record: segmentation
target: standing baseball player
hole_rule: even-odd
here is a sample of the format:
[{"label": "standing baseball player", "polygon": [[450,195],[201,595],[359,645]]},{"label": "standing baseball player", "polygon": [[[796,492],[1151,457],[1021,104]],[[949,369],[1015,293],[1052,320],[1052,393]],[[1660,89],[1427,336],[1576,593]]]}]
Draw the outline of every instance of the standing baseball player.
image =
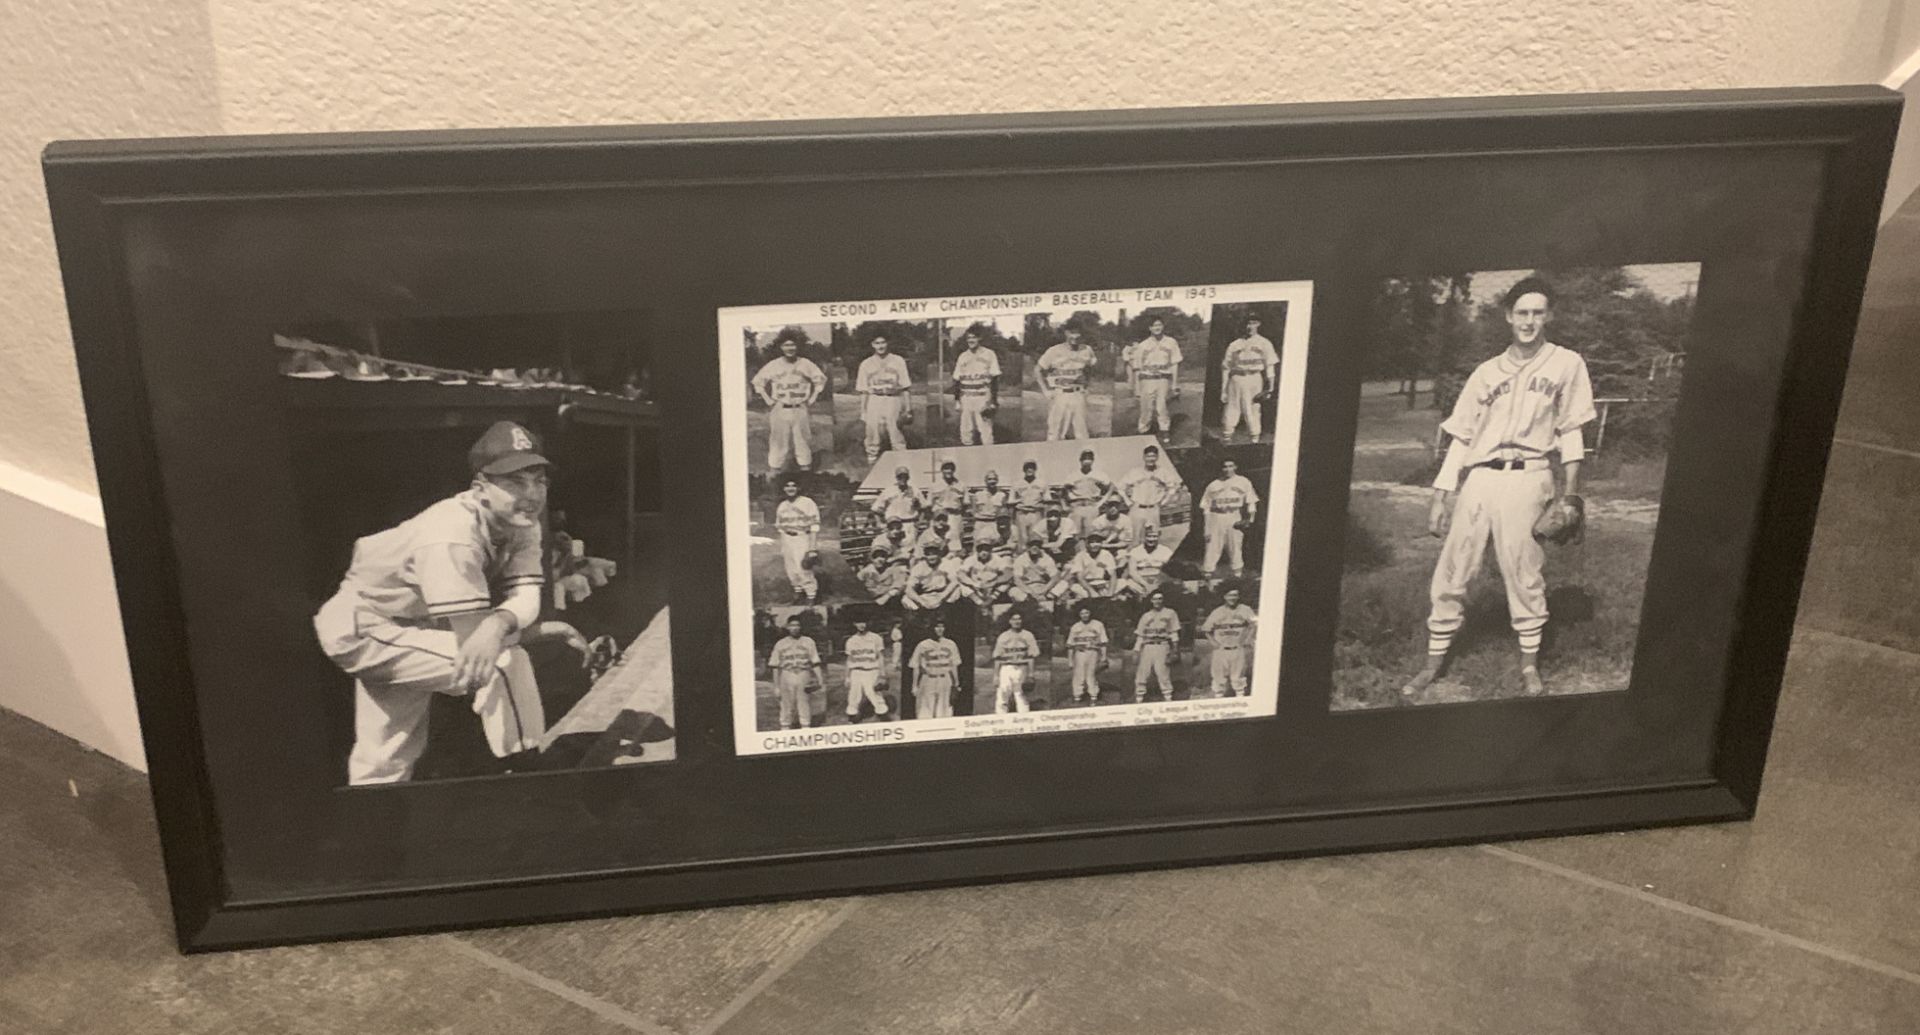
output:
[{"label": "standing baseball player", "polygon": [[768,678],[775,686],[779,702],[779,720],[781,729],[809,728],[813,725],[810,692],[825,684],[824,667],[818,650],[812,639],[803,635],[801,619],[796,615],[788,618],[785,624],[786,636],[778,641],[768,653]]},{"label": "standing baseball player", "polygon": [[1070,479],[1063,488],[1066,502],[1077,529],[1084,530],[1097,515],[1102,504],[1114,491],[1113,481],[1095,467],[1095,454],[1092,449],[1082,450],[1079,460],[1079,472]]},{"label": "standing baseball player", "polygon": [[1094,617],[1091,608],[1083,604],[1077,609],[1078,621],[1070,628],[1067,639],[1070,661],[1070,684],[1073,702],[1084,700],[1089,704],[1097,704],[1101,690],[1097,677],[1099,671],[1106,666],[1109,637],[1104,624]]},{"label": "standing baseball player", "polygon": [[889,449],[903,449],[907,446],[900,427],[901,412],[911,381],[909,369],[903,357],[889,353],[889,341],[882,335],[875,335],[869,344],[873,354],[862,361],[855,378],[855,390],[861,394],[861,415],[865,428],[864,448],[869,465],[881,455],[883,439]]},{"label": "standing baseball player", "polygon": [[911,474],[908,467],[899,465],[894,472],[895,482],[881,491],[871,505],[871,510],[885,521],[908,523],[914,522],[927,505],[924,495],[911,484]]},{"label": "standing baseball player", "polygon": [[543,640],[563,640],[587,657],[585,639],[563,622],[539,622],[544,577],[539,523],[545,509],[549,466],[532,434],[518,424],[499,422],[490,427],[469,451],[470,486],[392,528],[358,539],[338,591],[317,611],[312,624],[326,655],[355,681],[355,740],[348,762],[349,781],[355,785],[408,781],[428,741],[431,695],[470,696],[492,753],[501,759],[536,748],[545,731],[544,707],[524,645]]},{"label": "standing baseball player", "polygon": [[1038,643],[1031,632],[1023,628],[1023,618],[1019,611],[1010,611],[1007,617],[1008,626],[996,639],[992,655],[996,668],[996,713],[1008,713],[1011,705],[1023,713],[1031,710],[1025,687],[1040,653]]},{"label": "standing baseball player", "polygon": [[1240,603],[1241,595],[1237,588],[1228,588],[1223,594],[1223,602],[1209,614],[1199,628],[1213,645],[1211,664],[1211,688],[1214,697],[1245,696],[1249,694],[1249,661],[1255,633],[1256,616],[1254,610]]},{"label": "standing baseball player", "polygon": [[812,603],[820,588],[815,570],[818,560],[818,535],[820,528],[820,516],[817,504],[800,492],[798,477],[788,476],[782,480],[783,497],[776,506],[774,523],[785,567],[785,573],[794,592],[794,603]]},{"label": "standing baseball player", "polygon": [[964,336],[965,347],[956,360],[953,375],[954,388],[959,414],[961,445],[994,444],[993,418],[998,408],[997,395],[998,381],[1002,373],[997,353],[983,345],[982,337],[977,330],[969,329]]},{"label": "standing baseball player", "polygon": [[961,549],[964,524],[968,500],[968,491],[958,483],[955,461],[948,460],[941,464],[941,482],[928,495],[928,504],[935,514],[937,526],[943,516],[946,520],[945,529],[948,536],[947,544],[950,554]]},{"label": "standing baseball player", "polygon": [[1529,696],[1545,693],[1537,662],[1548,615],[1543,546],[1534,534],[1534,524],[1550,506],[1559,506],[1552,468],[1556,454],[1565,479],[1560,498],[1577,500],[1584,447],[1582,427],[1596,417],[1590,378],[1582,355],[1545,340],[1554,295],[1550,284],[1532,276],[1517,282],[1502,299],[1511,339],[1505,352],[1480,364],[1469,377],[1441,429],[1451,437],[1428,512],[1428,532],[1444,540],[1431,582],[1426,665],[1401,689],[1409,698],[1426,689],[1438,675],[1464,618],[1468,587],[1481,566],[1490,539],[1506,590],[1511,626],[1517,637],[1523,686]]},{"label": "standing baseball player", "polygon": [[1129,347],[1127,358],[1129,384],[1136,397],[1138,409],[1137,431],[1144,435],[1156,424],[1161,437],[1171,433],[1168,399],[1179,395],[1178,371],[1183,358],[1178,342],[1165,334],[1165,321],[1157,317],[1148,324],[1149,336]]},{"label": "standing baseball player", "polygon": [[1177,612],[1166,606],[1165,593],[1155,590],[1148,598],[1148,607],[1140,615],[1135,628],[1135,642],[1138,654],[1134,687],[1136,703],[1145,702],[1151,682],[1157,681],[1163,701],[1172,701],[1174,688],[1171,678],[1171,663],[1177,659],[1181,623]]},{"label": "standing baseball player", "polygon": [[916,717],[922,719],[952,717],[951,697],[955,687],[955,676],[960,660],[959,646],[946,636],[946,622],[936,617],[932,627],[932,636],[917,643],[908,661],[908,666],[913,675],[913,688]]},{"label": "standing baseball player", "polygon": [[1160,587],[1164,576],[1164,567],[1171,560],[1172,551],[1161,543],[1160,529],[1150,526],[1143,541],[1125,554],[1121,566],[1123,573],[1116,591],[1116,596],[1129,596],[1144,599]]},{"label": "standing baseball player", "polygon": [[1157,445],[1147,445],[1142,452],[1142,464],[1122,476],[1117,486],[1118,495],[1126,502],[1133,527],[1132,539],[1142,541],[1148,528],[1159,529],[1161,525],[1161,509],[1183,486],[1176,472],[1160,466],[1161,452]]},{"label": "standing baseball player", "polygon": [[1205,514],[1205,546],[1202,575],[1213,579],[1224,552],[1232,575],[1237,578],[1244,574],[1243,538],[1245,529],[1254,521],[1259,498],[1251,482],[1237,473],[1237,462],[1226,458],[1222,463],[1220,477],[1206,486],[1201,498],[1201,507]]},{"label": "standing baseball player", "polygon": [[1086,395],[1090,371],[1096,360],[1096,353],[1081,337],[1081,330],[1070,322],[1065,329],[1065,340],[1052,346],[1044,352],[1036,366],[1036,375],[1041,394],[1048,400],[1047,439],[1089,438]]},{"label": "standing baseball player", "polygon": [[1244,334],[1226,347],[1223,358],[1221,399],[1224,405],[1222,442],[1231,442],[1239,424],[1244,420],[1252,442],[1258,442],[1262,434],[1261,402],[1271,394],[1277,384],[1278,354],[1270,340],[1259,333],[1262,320],[1257,316],[1249,314],[1244,323]]},{"label": "standing baseball player", "polygon": [[1010,533],[1013,545],[1018,549],[1024,549],[1029,541],[1037,536],[1044,523],[1046,510],[1055,497],[1052,487],[1038,479],[1038,463],[1030,459],[1023,462],[1023,480],[1012,489],[1013,517]]},{"label": "standing baseball player", "polygon": [[854,633],[848,637],[845,646],[848,674],[846,713],[849,722],[857,721],[863,701],[872,705],[876,719],[884,720],[889,716],[890,706],[883,693],[886,686],[885,671],[889,650],[886,640],[878,633],[869,631],[869,621],[863,616],[853,618]]},{"label": "standing baseball player", "polygon": [[976,546],[983,544],[998,547],[1004,538],[1000,530],[1002,523],[1008,516],[1012,508],[1012,498],[1009,492],[999,487],[997,472],[990,470],[984,474],[984,486],[969,493],[973,540]]},{"label": "standing baseball player", "polygon": [[809,412],[811,406],[828,385],[828,379],[816,364],[800,356],[801,336],[798,331],[782,331],[775,341],[781,355],[761,367],[752,378],[751,385],[768,407],[769,440],[767,462],[770,471],[779,471],[787,466],[790,457],[803,469],[810,468],[813,462]]}]

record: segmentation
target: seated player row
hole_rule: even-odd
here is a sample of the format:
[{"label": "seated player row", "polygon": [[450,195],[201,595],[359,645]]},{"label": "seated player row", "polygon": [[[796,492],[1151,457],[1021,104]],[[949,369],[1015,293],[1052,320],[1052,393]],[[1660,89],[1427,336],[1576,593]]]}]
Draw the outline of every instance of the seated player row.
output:
[{"label": "seated player row", "polygon": [[[750,386],[769,410],[768,469],[781,470],[790,460],[805,468],[813,462],[809,409],[830,386],[829,374],[801,354],[802,332],[783,330],[775,343],[781,354],[755,372]],[[872,354],[861,361],[850,387],[859,395],[864,451],[870,465],[887,449],[910,449],[901,427],[913,380],[909,365],[883,334],[868,340]],[[1098,354],[1076,325],[1068,324],[1060,340],[1045,350],[1034,365],[1034,383],[1047,404],[1046,440],[1089,438],[1087,393]],[[1253,442],[1261,437],[1260,406],[1277,384],[1278,353],[1261,331],[1258,316],[1247,317],[1243,335],[1226,347],[1221,366],[1222,436],[1228,442],[1243,421]],[[954,397],[961,445],[995,444],[994,417],[1000,404],[1003,373],[998,353],[985,345],[981,332],[970,329],[954,362],[948,390]],[[1138,433],[1155,430],[1164,437],[1171,431],[1168,398],[1179,394],[1179,368],[1183,358],[1177,341],[1165,333],[1165,321],[1154,319],[1142,341],[1128,344],[1122,353],[1126,381],[1139,402]]]}]

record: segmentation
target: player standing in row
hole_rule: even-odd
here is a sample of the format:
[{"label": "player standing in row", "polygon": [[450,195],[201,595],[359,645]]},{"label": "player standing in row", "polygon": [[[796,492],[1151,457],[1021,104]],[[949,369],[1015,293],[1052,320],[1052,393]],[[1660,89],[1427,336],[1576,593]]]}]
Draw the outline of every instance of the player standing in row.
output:
[{"label": "player standing in row", "polygon": [[861,397],[861,417],[865,427],[864,449],[869,465],[881,455],[883,438],[888,449],[905,449],[906,442],[900,427],[900,419],[912,377],[903,357],[890,353],[889,341],[882,335],[875,335],[869,344],[873,354],[862,361],[855,376],[855,388]]},{"label": "player standing in row", "polygon": [[986,545],[992,547],[999,547],[1005,539],[1001,532],[1001,523],[1007,518],[1012,507],[1012,498],[1010,493],[1000,488],[997,472],[990,470],[985,473],[983,487],[971,491],[969,500],[972,522],[972,529],[975,546]]},{"label": "player standing in row", "polygon": [[906,466],[898,466],[895,472],[895,483],[882,490],[871,505],[872,511],[890,525],[895,522],[904,523],[914,522],[927,505],[925,496],[911,484],[911,472]]},{"label": "player standing in row", "polygon": [[1506,592],[1511,625],[1517,637],[1523,689],[1531,696],[1545,692],[1537,661],[1548,614],[1543,545],[1533,536],[1534,523],[1556,495],[1552,466],[1556,454],[1564,477],[1564,495],[1577,495],[1584,453],[1583,426],[1597,417],[1588,370],[1581,354],[1546,341],[1554,289],[1540,277],[1526,277],[1514,285],[1501,300],[1511,332],[1507,349],[1476,367],[1464,385],[1442,430],[1452,438],[1437,478],[1428,516],[1429,533],[1444,540],[1431,582],[1428,653],[1424,667],[1401,689],[1404,696],[1416,696],[1436,679],[1465,616],[1466,595],[1491,539]]},{"label": "player standing in row", "polygon": [[1251,482],[1237,473],[1237,463],[1230,458],[1222,461],[1220,477],[1206,486],[1201,498],[1201,506],[1205,513],[1205,551],[1201,572],[1204,577],[1213,578],[1224,552],[1233,578],[1240,578],[1244,572],[1243,540],[1245,530],[1254,520],[1259,498]]},{"label": "player standing in row", "polygon": [[1028,543],[1037,536],[1044,523],[1047,509],[1054,499],[1053,488],[1038,479],[1038,463],[1032,459],[1023,462],[1023,480],[1012,489],[1013,515],[1010,540],[1016,549],[1024,549]]},{"label": "player standing in row", "polygon": [[1240,603],[1240,590],[1230,587],[1222,595],[1223,602],[1212,611],[1201,625],[1200,632],[1208,637],[1213,646],[1211,665],[1211,689],[1215,697],[1248,696],[1249,659],[1254,639],[1256,620],[1255,611]]},{"label": "player standing in row", "polygon": [[763,365],[751,380],[751,386],[768,407],[768,426],[769,436],[767,462],[770,471],[779,471],[787,466],[790,453],[794,462],[803,469],[811,468],[813,461],[809,409],[828,385],[828,379],[816,364],[800,355],[802,334],[790,329],[781,332],[776,341],[780,356]]},{"label": "player standing in row", "polygon": [[1260,334],[1261,319],[1255,314],[1245,318],[1244,334],[1226,347],[1223,358],[1221,399],[1224,405],[1222,441],[1230,443],[1243,418],[1252,442],[1258,442],[1262,434],[1261,402],[1271,394],[1277,384],[1278,354],[1270,340]]},{"label": "player standing in row", "polygon": [[312,619],[320,647],[354,681],[355,739],[348,761],[349,782],[355,785],[407,781],[428,742],[431,695],[470,696],[492,753],[501,759],[536,748],[545,731],[544,706],[524,644],[559,639],[586,653],[585,639],[563,622],[539,622],[544,577],[539,523],[546,504],[549,465],[530,432],[512,422],[497,422],[469,449],[470,486],[394,527],[357,540],[340,587]]},{"label": "player standing in row", "polygon": [[956,360],[953,374],[960,421],[960,441],[962,445],[994,445],[993,415],[997,410],[998,381],[1002,374],[998,354],[985,346],[978,330],[969,329],[964,336],[965,348]]},{"label": "player standing in row", "polygon": [[862,616],[853,619],[854,633],[846,640],[847,686],[846,714],[850,723],[857,720],[863,702],[871,703],[876,719],[884,720],[890,716],[890,705],[883,693],[886,687],[885,671],[889,651],[886,641],[879,633],[870,631],[868,619]]},{"label": "player standing in row", "polygon": [[1032,633],[1023,628],[1023,617],[1019,611],[1010,611],[1007,617],[1009,627],[996,638],[992,658],[996,666],[996,713],[1007,713],[1012,705],[1020,712],[1029,712],[1030,706],[1025,687],[1031,675],[1033,665],[1040,653],[1038,644]]},{"label": "player standing in row", "polygon": [[1127,504],[1133,527],[1133,540],[1142,541],[1148,528],[1158,530],[1161,526],[1161,507],[1178,492],[1183,485],[1176,472],[1159,466],[1161,452],[1158,446],[1148,445],[1143,450],[1141,466],[1130,471],[1118,482],[1118,492]]},{"label": "player standing in row", "polygon": [[1044,352],[1036,366],[1036,375],[1040,392],[1048,401],[1047,440],[1088,438],[1087,391],[1090,371],[1097,358],[1095,351],[1082,339],[1079,327],[1071,322],[1065,328],[1065,340],[1052,346]]},{"label": "player standing in row", "polygon": [[955,687],[955,674],[960,661],[959,646],[946,636],[946,622],[936,617],[932,627],[932,636],[917,643],[907,665],[913,674],[913,687],[916,717],[922,719],[952,717],[951,697]]},{"label": "player standing in row", "polygon": [[948,460],[941,464],[941,483],[933,488],[928,495],[928,505],[935,515],[936,525],[945,518],[944,531],[949,552],[954,553],[961,549],[965,515],[968,501],[968,491],[958,483],[955,461]]},{"label": "player standing in row", "polygon": [[1082,604],[1078,609],[1078,620],[1069,630],[1067,641],[1070,658],[1070,683],[1073,701],[1077,703],[1084,699],[1088,704],[1097,704],[1101,690],[1097,677],[1099,671],[1106,666],[1109,637],[1104,624],[1093,616],[1092,608]]},{"label": "player standing in row", "polygon": [[794,593],[796,603],[811,604],[819,592],[818,579],[814,569],[818,561],[818,536],[821,522],[819,508],[813,500],[801,494],[798,477],[788,476],[782,480],[783,499],[776,504],[774,525],[778,536],[786,574]]},{"label": "player standing in row", "polygon": [[1155,423],[1161,436],[1172,434],[1168,400],[1179,396],[1179,368],[1183,357],[1177,340],[1165,334],[1165,321],[1157,316],[1148,323],[1149,336],[1130,346],[1126,356],[1129,384],[1136,397],[1138,409],[1137,432],[1147,434]]},{"label": "player standing in row", "polygon": [[814,640],[802,634],[801,619],[796,615],[788,618],[785,624],[786,636],[777,642],[768,654],[768,678],[775,686],[780,708],[779,720],[781,729],[811,728],[812,724],[812,707],[809,695],[814,689],[825,685],[824,667]]},{"label": "player standing in row", "polygon": [[1181,624],[1177,612],[1166,606],[1165,594],[1156,590],[1148,597],[1149,605],[1136,622],[1135,641],[1138,654],[1134,690],[1136,703],[1145,702],[1151,681],[1157,681],[1163,701],[1172,701],[1174,688],[1171,679],[1171,663],[1177,660]]},{"label": "player standing in row", "polygon": [[1112,480],[1096,468],[1094,450],[1082,450],[1079,460],[1079,471],[1064,487],[1065,500],[1075,524],[1076,534],[1080,534],[1097,515],[1101,505],[1113,492]]}]

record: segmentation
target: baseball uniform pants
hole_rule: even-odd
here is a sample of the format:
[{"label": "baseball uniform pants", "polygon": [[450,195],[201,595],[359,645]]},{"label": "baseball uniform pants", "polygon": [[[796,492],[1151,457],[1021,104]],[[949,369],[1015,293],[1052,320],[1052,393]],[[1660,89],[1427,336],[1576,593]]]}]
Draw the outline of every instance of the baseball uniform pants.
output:
[{"label": "baseball uniform pants", "polygon": [[1024,686],[1028,670],[1025,665],[1001,665],[997,671],[995,713],[1007,713],[1010,709],[1010,700],[1020,713],[1030,711],[1029,702]]},{"label": "baseball uniform pants", "polygon": [[878,458],[882,451],[883,438],[889,449],[906,449],[906,443],[898,422],[902,407],[902,396],[870,394],[866,398],[863,417],[865,428],[864,449],[869,462]]},{"label": "baseball uniform pants", "polygon": [[793,460],[802,468],[810,467],[814,459],[810,437],[810,421],[808,407],[795,404],[781,404],[773,407],[768,414],[769,439],[768,452],[768,465],[771,470],[781,470],[787,466],[790,453]]},{"label": "baseball uniform pants", "polygon": [[1244,571],[1243,542],[1244,533],[1236,525],[1241,516],[1239,510],[1227,513],[1209,512],[1206,517],[1205,534],[1205,548],[1202,569],[1203,575],[1212,576],[1224,551],[1231,571],[1236,577]]},{"label": "baseball uniform pants", "polygon": [[1098,666],[1101,656],[1097,651],[1080,650],[1073,653],[1071,668],[1071,680],[1070,685],[1073,698],[1077,701],[1083,694],[1097,701],[1101,689],[1097,679]]},{"label": "baseball uniform pants", "polygon": [[[427,741],[431,695],[469,696],[468,691],[452,687],[452,677],[459,644],[456,634],[447,630],[380,623],[363,629],[361,638],[331,660],[355,680],[355,742],[348,761],[349,782],[358,785],[409,780]],[[486,683],[471,693],[471,708],[479,716],[490,751],[498,758],[539,747],[545,731],[544,708],[527,652],[516,646],[503,651]]]},{"label": "baseball uniform pants", "polygon": [[1543,574],[1544,546],[1532,536],[1532,524],[1555,495],[1551,469],[1507,470],[1477,467],[1470,470],[1455,502],[1451,524],[1434,571],[1430,589],[1429,654],[1444,655],[1465,618],[1465,604],[1470,584],[1480,569],[1490,539],[1505,587],[1511,624],[1523,651],[1537,651],[1549,616]]},{"label": "baseball uniform pants", "polygon": [[870,702],[876,716],[887,715],[891,707],[878,689],[879,673],[878,669],[855,669],[848,672],[848,687],[846,713],[850,718],[858,715],[862,701]]},{"label": "baseball uniform pants", "polygon": [[781,672],[777,677],[777,689],[780,711],[780,725],[782,729],[808,728],[812,727],[812,709],[808,687],[808,674]]},{"label": "baseball uniform pants", "polygon": [[1150,427],[1156,424],[1162,433],[1170,431],[1170,419],[1168,401],[1171,382],[1169,378],[1143,376],[1137,382],[1138,417],[1137,422],[1137,431],[1143,434],[1148,432]]},{"label": "baseball uniform pants", "polygon": [[1045,539],[1042,533],[1044,525],[1044,513],[1037,511],[1016,511],[1010,526],[1010,537],[1014,546],[1019,550],[1024,551],[1028,542],[1035,538]]},{"label": "baseball uniform pants", "polygon": [[1147,643],[1140,646],[1135,681],[1136,698],[1144,700],[1151,682],[1156,681],[1164,699],[1171,700],[1173,688],[1170,676],[1169,655],[1169,645],[1161,643]]},{"label": "baseball uniform pants", "polygon": [[1211,661],[1211,686],[1214,696],[1246,695],[1248,687],[1247,647],[1215,647]]},{"label": "baseball uniform pants", "polygon": [[1132,539],[1134,543],[1144,543],[1146,530],[1150,528],[1158,530],[1161,526],[1160,504],[1134,504],[1130,513]]},{"label": "baseball uniform pants", "polygon": [[922,675],[915,688],[916,717],[922,719],[952,717],[951,697],[954,680],[950,675]]},{"label": "baseball uniform pants", "polygon": [[1074,438],[1084,439],[1089,437],[1088,429],[1086,395],[1084,390],[1069,391],[1061,390],[1055,392],[1049,403],[1047,440],[1058,440]]},{"label": "baseball uniform pants", "polygon": [[805,554],[814,548],[813,539],[805,535],[781,533],[781,546],[786,576],[795,592],[805,594],[809,597],[816,595],[818,590],[818,580],[816,574],[803,565]]},{"label": "baseball uniform pants", "polygon": [[990,399],[986,394],[975,395],[963,393],[959,398],[958,407],[960,426],[960,442],[964,445],[982,444],[990,445],[995,443],[992,418],[981,412]]},{"label": "baseball uniform pants", "polygon": [[1264,379],[1262,374],[1233,374],[1228,377],[1224,398],[1225,407],[1224,416],[1223,438],[1230,440],[1243,420],[1253,440],[1258,440],[1261,435],[1261,404],[1255,397],[1264,389]]}]

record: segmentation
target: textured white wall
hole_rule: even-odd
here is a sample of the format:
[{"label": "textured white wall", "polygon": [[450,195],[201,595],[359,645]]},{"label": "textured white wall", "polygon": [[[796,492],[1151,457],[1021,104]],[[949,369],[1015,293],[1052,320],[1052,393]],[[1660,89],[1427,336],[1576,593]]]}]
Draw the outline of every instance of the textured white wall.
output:
[{"label": "textured white wall", "polygon": [[39,163],[39,152],[49,140],[65,137],[201,134],[219,131],[218,103],[208,11],[204,0],[3,0],[0,4],[0,268],[6,272],[0,291],[0,354],[6,358],[0,381],[0,458],[91,492],[93,475]]}]

